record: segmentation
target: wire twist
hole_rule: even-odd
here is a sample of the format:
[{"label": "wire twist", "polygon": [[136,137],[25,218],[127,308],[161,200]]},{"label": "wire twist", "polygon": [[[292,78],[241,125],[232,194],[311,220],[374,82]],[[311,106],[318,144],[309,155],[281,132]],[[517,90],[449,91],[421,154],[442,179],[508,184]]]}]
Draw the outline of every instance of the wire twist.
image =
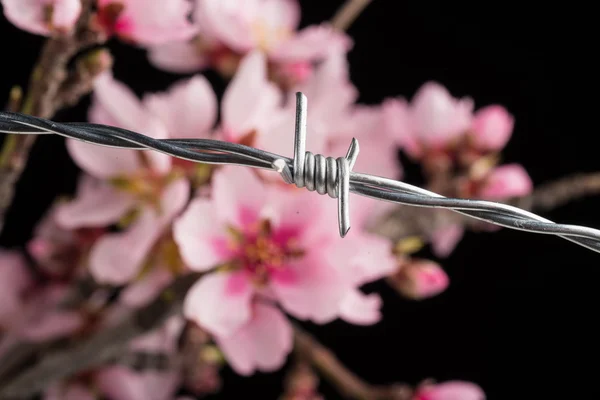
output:
[{"label": "wire twist", "polygon": [[307,100],[305,95],[301,93],[296,93],[296,122],[293,165],[293,174],[284,158],[278,158],[273,163],[273,167],[282,177],[287,184],[294,184],[299,188],[305,187],[310,191],[316,191],[322,195],[327,194],[332,198],[338,198],[338,220],[340,236],[345,237],[350,228],[349,198],[350,186],[350,174],[355,163],[359,152],[359,145],[357,140],[353,138],[346,157],[332,158],[306,151],[307,111]]},{"label": "wire twist", "polygon": [[447,198],[436,193],[402,182],[386,178],[352,171],[359,151],[358,142],[353,139],[346,157],[334,158],[317,155],[305,151],[306,138],[307,100],[303,94],[297,93],[296,126],[293,159],[243,145],[208,139],[156,139],[121,128],[89,123],[59,123],[18,113],[0,112],[0,133],[17,134],[54,134],[98,145],[138,150],[153,150],[179,158],[200,163],[237,165],[276,171],[281,175],[285,182],[338,199],[338,217],[340,234],[343,238],[350,228],[349,209],[349,192],[389,202],[411,206],[448,209],[466,216],[507,228],[535,233],[555,235],[600,253],[600,230],[582,226],[559,224],[527,211],[508,205],[490,201]]}]

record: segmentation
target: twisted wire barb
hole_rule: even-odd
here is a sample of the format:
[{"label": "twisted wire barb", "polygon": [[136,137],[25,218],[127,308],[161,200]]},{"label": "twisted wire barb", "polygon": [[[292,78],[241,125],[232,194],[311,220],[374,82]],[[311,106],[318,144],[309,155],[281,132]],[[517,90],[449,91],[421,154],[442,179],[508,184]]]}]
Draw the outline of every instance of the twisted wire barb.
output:
[{"label": "twisted wire barb", "polygon": [[447,198],[436,193],[402,182],[386,178],[351,171],[359,152],[358,142],[354,138],[346,156],[335,159],[305,152],[306,132],[307,100],[303,93],[297,93],[296,124],[293,159],[243,145],[208,139],[156,139],[125,129],[98,124],[82,123],[59,123],[18,113],[0,112],[0,132],[11,134],[54,134],[98,145],[139,150],[154,150],[175,157],[201,163],[237,165],[277,171],[285,182],[338,199],[338,215],[340,235],[344,237],[350,228],[349,213],[349,192],[389,202],[411,206],[448,209],[466,216],[507,228],[535,233],[555,235],[600,253],[600,230],[582,226],[559,224],[527,211],[508,205],[489,201]]}]

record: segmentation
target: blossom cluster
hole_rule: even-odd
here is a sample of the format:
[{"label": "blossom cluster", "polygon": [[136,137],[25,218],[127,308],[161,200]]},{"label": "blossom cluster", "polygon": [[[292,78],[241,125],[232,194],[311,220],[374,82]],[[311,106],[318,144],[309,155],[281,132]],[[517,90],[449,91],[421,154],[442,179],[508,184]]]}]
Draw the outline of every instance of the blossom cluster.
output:
[{"label": "blossom cluster", "polygon": [[[427,235],[394,243],[368,229],[369,224],[390,209],[364,198],[353,199],[354,227],[343,240],[336,231],[336,204],[328,198],[283,184],[278,174],[232,166],[208,166],[174,158],[161,153],[101,147],[70,139],[66,143],[69,154],[82,171],[75,196],[57,202],[47,213],[27,247],[35,266],[35,275],[24,258],[12,251],[0,251],[0,354],[18,340],[43,340],[82,335],[115,323],[126,311],[146,305],[176,278],[198,272],[200,277],[185,297],[182,317],[173,317],[160,329],[130,342],[129,351],[176,353],[178,339],[192,330],[201,341],[204,369],[192,384],[176,371],[140,372],[121,365],[103,367],[50,388],[45,399],[93,399],[98,392],[113,400],[173,399],[180,386],[215,389],[216,351],[240,375],[281,369],[293,347],[293,319],[322,325],[337,319],[359,326],[380,322],[382,301],[377,293],[365,293],[362,285],[385,278],[403,295],[416,301],[440,294],[450,283],[439,263],[414,255],[428,241],[437,256],[447,257],[459,241],[465,226],[453,223]],[[498,200],[529,194],[533,184],[521,165],[500,165],[500,153],[511,137],[515,120],[503,106],[493,104],[476,110],[472,99],[455,97],[438,82],[426,82],[411,99],[389,98],[376,105],[358,104],[359,90],[350,82],[347,55],[353,40],[326,24],[299,29],[300,7],[295,0],[169,0],[96,0],[94,28],[148,50],[150,63],[166,71],[190,74],[163,92],[149,93],[140,98],[108,70],[95,80],[89,121],[129,129],[156,138],[210,138],[247,145],[290,156],[295,114],[294,92],[301,91],[308,96],[308,151],[335,156],[343,155],[351,137],[362,143],[356,171],[402,179],[398,149],[422,166],[429,187],[445,195]],[[81,0],[1,0],[6,17],[18,27],[39,35],[65,34],[72,30],[81,12]],[[483,399],[483,392],[475,385],[459,381],[419,387],[414,400]],[[69,308],[70,284],[90,279],[98,285],[92,297]],[[212,67],[231,79],[221,100],[201,71]]]}]

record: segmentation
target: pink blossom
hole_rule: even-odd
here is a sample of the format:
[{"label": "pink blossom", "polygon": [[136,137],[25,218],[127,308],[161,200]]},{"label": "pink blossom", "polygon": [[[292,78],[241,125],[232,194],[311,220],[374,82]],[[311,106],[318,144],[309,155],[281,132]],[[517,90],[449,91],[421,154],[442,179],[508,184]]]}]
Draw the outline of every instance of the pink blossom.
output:
[{"label": "pink blossom", "polygon": [[33,280],[29,272],[22,256],[15,252],[3,250],[0,250],[0,328],[11,327],[24,305],[24,299],[27,289],[32,286]]},{"label": "pink blossom", "polygon": [[96,396],[90,389],[83,385],[78,383],[72,383],[64,385],[54,385],[45,392],[44,395],[43,400],[95,400]]},{"label": "pink blossom", "polygon": [[464,227],[460,224],[451,224],[438,229],[431,235],[432,252],[438,257],[444,258],[449,256],[456,247],[464,235]]},{"label": "pink blossom", "polygon": [[278,115],[282,96],[278,88],[268,80],[266,59],[261,52],[256,51],[251,53],[242,60],[239,69],[225,92],[221,107],[222,119],[218,134],[224,140],[254,145],[253,136],[259,137]]},{"label": "pink blossom", "polygon": [[341,151],[344,156],[353,133],[356,133],[359,129],[348,123],[354,102],[358,96],[358,92],[349,79],[348,62],[344,53],[337,51],[330,53],[315,71],[311,78],[288,93],[287,106],[283,109],[278,118],[267,128],[257,144],[259,148],[287,156],[293,156],[292,134],[289,129],[294,126],[296,112],[295,92],[300,91],[308,97],[307,149],[311,152],[325,154],[330,141],[339,140],[345,149],[336,148],[332,151]]},{"label": "pink blossom", "polygon": [[[140,153],[133,150],[102,148],[69,139],[67,146],[76,163],[93,177],[83,177],[75,200],[61,206],[56,219],[63,226],[74,228],[81,226],[105,226],[117,222],[128,210],[136,209],[139,217],[123,232],[103,236],[93,247],[90,257],[90,268],[96,279],[105,282],[121,284],[135,277],[144,259],[156,241],[169,226],[171,220],[185,206],[189,193],[189,184],[187,179],[177,177],[180,170],[169,156],[155,152]],[[127,88],[109,75],[105,75],[97,80],[94,102],[90,111],[90,119],[94,122],[117,126],[141,132],[157,138],[166,138],[170,135],[183,137],[205,137],[214,122],[214,95],[203,78],[194,78],[179,84],[165,94],[150,95],[142,102]],[[196,106],[206,107],[206,112],[190,112],[189,118],[177,118],[175,113],[184,108],[190,109]]]},{"label": "pink blossom", "polygon": [[55,32],[67,32],[71,30],[75,24],[81,12],[81,0],[0,0],[3,7],[6,18],[12,23],[19,28],[32,33],[47,36]]},{"label": "pink blossom", "polygon": [[114,33],[123,39],[142,45],[158,45],[173,41],[190,39],[198,30],[188,21],[188,17],[192,10],[192,4],[185,0],[172,0],[168,1],[158,0],[98,0],[99,14],[99,23],[111,33]]},{"label": "pink blossom", "polygon": [[486,396],[482,389],[477,385],[469,382],[459,381],[449,381],[438,384],[430,385],[425,385],[418,389],[413,398],[413,400],[485,400]]},{"label": "pink blossom", "polygon": [[165,188],[161,198],[161,203],[158,211],[150,208],[145,208],[142,213],[128,229],[122,232],[104,235],[95,245],[91,251],[89,262],[90,271],[99,282],[121,284],[132,280],[140,271],[145,257],[164,231],[169,227],[172,220],[184,207],[189,196],[190,189],[189,182],[185,179],[178,179]]},{"label": "pink blossom", "polygon": [[81,328],[85,320],[78,311],[72,310],[64,310],[60,308],[60,304],[64,299],[68,289],[66,286],[59,284],[51,284],[40,288],[36,288],[35,292],[30,295],[20,311],[19,315],[13,322],[13,329],[20,336],[33,341],[41,341],[53,339],[71,334]]},{"label": "pink blossom", "polygon": [[[193,60],[197,63],[196,70],[204,67],[211,63],[221,69],[232,59],[243,56],[255,50],[263,51],[274,64],[282,66],[285,73],[299,74],[295,77],[301,79],[308,76],[307,72],[313,62],[321,60],[333,49],[340,48],[346,51],[352,46],[351,40],[345,34],[336,31],[326,24],[319,26],[310,26],[296,33],[300,20],[300,7],[296,0],[252,0],[241,3],[230,0],[196,0],[196,11],[193,18],[198,24],[200,32],[199,39],[202,45],[184,45],[179,42],[154,48],[149,58],[159,67],[176,72],[190,72],[195,70]],[[175,58],[169,57],[177,53]]]},{"label": "pink blossom", "polygon": [[439,264],[428,260],[410,260],[401,266],[400,270],[396,274],[392,276],[392,281],[401,294],[409,298],[417,300],[421,300],[435,296],[444,291],[449,286],[449,278]]},{"label": "pink blossom", "polygon": [[471,125],[473,108],[473,102],[470,98],[454,99],[448,90],[438,83],[434,82],[427,82],[417,91],[406,111],[409,134],[405,140],[406,151],[413,157],[420,157],[423,151],[430,149],[436,150],[444,147],[460,136],[465,134]]},{"label": "pink blossom", "polygon": [[478,149],[490,151],[498,151],[503,148],[511,137],[514,125],[514,119],[505,108],[499,105],[492,105],[481,109],[476,112],[472,124],[472,135],[474,144]]},{"label": "pink blossom", "polygon": [[383,268],[387,265],[373,254],[380,254],[379,249],[372,254],[373,258],[359,257],[373,249],[367,243],[349,253],[337,249],[342,243],[347,247],[349,243],[340,238],[335,229],[335,204],[308,192],[284,191],[277,187],[265,187],[257,177],[248,170],[226,167],[213,176],[213,191],[211,199],[196,198],[174,225],[174,236],[184,260],[193,269],[203,271],[222,264],[226,267],[200,279],[189,292],[184,305],[185,315],[213,333],[225,337],[233,333],[252,318],[251,301],[257,296],[265,296],[277,300],[286,311],[298,318],[324,323],[340,315],[340,302],[358,283],[378,274],[364,270]]},{"label": "pink blossom", "polygon": [[251,315],[248,321],[229,336],[217,336],[215,340],[231,366],[236,372],[242,375],[250,375],[256,371],[269,372],[275,371],[283,365],[293,346],[293,334],[291,325],[283,313],[271,305],[258,303],[252,306]]},{"label": "pink blossom", "polygon": [[493,169],[477,192],[477,196],[484,199],[495,200],[500,200],[513,197],[524,196],[530,193],[533,189],[533,184],[531,179],[523,167],[518,164],[508,164]]}]

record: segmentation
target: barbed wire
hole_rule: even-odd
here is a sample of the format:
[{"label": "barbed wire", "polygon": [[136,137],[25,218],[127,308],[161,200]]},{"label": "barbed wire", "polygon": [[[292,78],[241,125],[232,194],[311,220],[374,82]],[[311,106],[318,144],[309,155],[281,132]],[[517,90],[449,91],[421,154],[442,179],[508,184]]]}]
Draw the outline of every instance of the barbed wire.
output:
[{"label": "barbed wire", "polygon": [[175,157],[199,163],[236,165],[277,171],[286,183],[330,196],[338,200],[338,217],[340,234],[343,238],[350,229],[349,192],[372,198],[409,206],[447,209],[469,217],[507,228],[541,234],[555,235],[600,253],[600,230],[582,226],[559,224],[527,211],[505,204],[489,201],[451,198],[396,180],[352,171],[360,150],[358,141],[353,139],[346,156],[335,159],[306,151],[307,100],[303,93],[296,93],[296,121],[293,159],[240,144],[208,139],[156,139],[125,129],[100,124],[82,123],[58,123],[40,118],[12,112],[0,112],[0,132],[10,134],[54,134],[102,146],[140,150],[154,150]]}]

